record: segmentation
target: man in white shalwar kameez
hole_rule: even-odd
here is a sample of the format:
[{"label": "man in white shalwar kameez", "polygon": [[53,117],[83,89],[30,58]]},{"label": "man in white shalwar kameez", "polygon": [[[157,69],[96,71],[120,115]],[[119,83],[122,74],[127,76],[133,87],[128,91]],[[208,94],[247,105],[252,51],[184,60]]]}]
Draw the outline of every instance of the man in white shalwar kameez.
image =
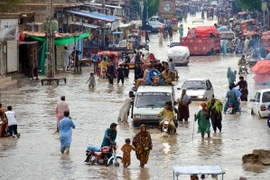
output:
[{"label": "man in white shalwar kameez", "polygon": [[63,54],[63,69],[64,71],[68,70],[69,62],[69,55],[70,57],[69,52],[67,46],[65,46],[64,49],[62,56]]},{"label": "man in white shalwar kameez", "polygon": [[129,98],[125,100],[124,104],[123,105],[120,110],[118,118],[118,121],[122,121],[122,122],[124,121],[128,121],[128,117],[129,111],[131,107],[131,103],[135,96],[132,94],[131,94]]}]

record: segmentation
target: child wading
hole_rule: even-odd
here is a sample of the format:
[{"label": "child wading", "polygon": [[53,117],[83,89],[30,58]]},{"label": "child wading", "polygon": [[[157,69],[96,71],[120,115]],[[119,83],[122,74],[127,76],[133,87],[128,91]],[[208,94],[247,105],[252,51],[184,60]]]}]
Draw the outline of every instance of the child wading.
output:
[{"label": "child wading", "polygon": [[121,149],[123,152],[123,156],[122,161],[124,168],[127,168],[131,163],[131,155],[130,157],[131,150],[135,150],[133,151],[137,150],[131,145],[130,146],[131,141],[128,137],[125,141],[125,143],[122,147]]},{"label": "child wading", "polygon": [[10,106],[7,107],[7,112],[5,112],[6,116],[8,120],[8,128],[9,136],[13,136],[14,139],[16,134],[17,138],[21,137],[20,136],[20,133],[17,132],[17,120],[15,118],[15,113],[16,112],[12,111],[12,107]]},{"label": "child wading", "polygon": [[90,76],[86,83],[88,83],[89,81],[88,87],[90,88],[94,88],[96,85],[95,76],[94,78],[94,73],[90,73]]}]

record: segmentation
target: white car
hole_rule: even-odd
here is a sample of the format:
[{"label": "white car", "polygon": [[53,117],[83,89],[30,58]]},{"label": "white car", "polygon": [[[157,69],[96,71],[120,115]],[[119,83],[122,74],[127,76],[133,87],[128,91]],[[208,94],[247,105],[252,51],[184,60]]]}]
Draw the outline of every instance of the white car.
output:
[{"label": "white car", "polygon": [[253,102],[252,105],[251,114],[254,114],[262,118],[263,117],[268,117],[270,113],[269,109],[268,111],[268,107],[270,104],[270,89],[263,89],[265,90],[260,90],[256,92],[254,99],[250,99],[251,102]]},{"label": "white car", "polygon": [[218,4],[218,2],[216,1],[212,1],[211,4],[213,6],[217,6]]},{"label": "white car", "polygon": [[[187,79],[183,84],[181,88],[177,88],[177,90],[183,91],[181,90],[186,89],[186,93],[191,99],[192,100],[206,101],[211,99],[214,95],[214,90],[212,84],[209,79],[198,78],[195,78],[191,79]],[[181,92],[180,93],[181,95]]]},{"label": "white car", "polygon": [[136,96],[134,101],[133,114],[133,124],[135,127],[139,127],[141,123],[148,124],[152,123],[157,124],[158,124],[161,119],[162,118],[158,117],[158,113],[162,110],[165,105],[166,101],[172,101],[173,104],[175,100],[175,96],[174,89],[172,86],[140,86],[137,90]]}]

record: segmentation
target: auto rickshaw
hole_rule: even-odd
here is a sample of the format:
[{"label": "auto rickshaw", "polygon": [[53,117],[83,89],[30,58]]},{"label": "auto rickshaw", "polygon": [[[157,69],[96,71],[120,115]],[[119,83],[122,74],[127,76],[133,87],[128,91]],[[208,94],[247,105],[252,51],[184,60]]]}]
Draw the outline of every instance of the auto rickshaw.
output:
[{"label": "auto rickshaw", "polygon": [[241,22],[241,28],[242,34],[243,34],[249,31],[253,31],[254,25],[254,21],[256,20],[253,19],[249,19],[251,20],[246,20]]},{"label": "auto rickshaw", "polygon": [[120,52],[112,51],[101,51],[100,53],[99,51],[97,55],[99,56],[108,57],[109,60],[112,61],[116,69],[117,68],[118,68],[119,59],[120,55]]},{"label": "auto rickshaw", "polygon": [[133,50],[134,49],[135,49],[139,50],[145,48],[149,48],[149,45],[148,47],[147,43],[141,41],[141,36],[137,33],[131,33],[133,34],[129,34],[128,37],[128,41],[132,43]]},{"label": "auto rickshaw", "polygon": [[179,29],[178,24],[178,19],[176,18],[172,18],[171,20],[170,18],[170,23],[173,30],[173,31],[177,31]]},{"label": "auto rickshaw", "polygon": [[212,7],[208,7],[207,10],[207,18],[212,18],[213,20],[214,16],[214,8]]}]

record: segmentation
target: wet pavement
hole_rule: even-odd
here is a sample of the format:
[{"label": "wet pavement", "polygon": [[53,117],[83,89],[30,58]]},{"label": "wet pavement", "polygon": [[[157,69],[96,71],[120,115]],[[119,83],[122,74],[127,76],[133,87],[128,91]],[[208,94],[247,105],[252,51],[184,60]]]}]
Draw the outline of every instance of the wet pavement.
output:
[{"label": "wet pavement", "polygon": [[[0,163],[1,167],[0,180],[42,179],[46,180],[71,179],[86,179],[135,180],[162,179],[167,180],[172,179],[172,165],[210,165],[219,164],[226,173],[224,179],[235,180],[244,175],[250,180],[270,180],[270,169],[266,167],[242,165],[242,155],[251,153],[253,149],[270,149],[270,130],[266,125],[266,119],[260,119],[250,114],[251,103],[242,103],[242,115],[223,115],[223,132],[219,134],[211,134],[212,139],[202,141],[197,131],[197,125],[193,120],[193,114],[199,110],[198,103],[193,103],[190,107],[191,118],[189,122],[180,124],[177,130],[178,134],[167,138],[160,136],[160,132],[155,129],[150,129],[154,146],[151,152],[149,162],[145,169],[140,169],[134,153],[132,155],[132,164],[127,170],[120,167],[105,167],[96,165],[90,166],[84,164],[86,146],[89,144],[100,145],[105,130],[112,122],[116,122],[119,110],[133,84],[133,73],[131,73],[124,86],[119,85],[109,86],[106,80],[97,79],[97,88],[89,91],[86,83],[90,69],[85,67],[81,75],[66,74],[68,80],[67,85],[61,85],[41,86],[39,82],[24,79],[18,84],[1,91],[1,102],[5,105],[12,105],[17,114],[18,126],[22,139],[4,138],[0,139]],[[176,87],[180,86],[185,79],[198,77],[210,79],[214,87],[215,96],[223,101],[227,90],[227,68],[237,69],[237,64],[239,57],[231,54],[221,55],[201,57],[191,57],[189,67],[178,67],[180,79]],[[54,113],[55,105],[61,95],[65,95],[71,110],[71,115],[77,128],[73,132],[73,138],[70,156],[61,155],[59,151],[59,144],[58,135],[54,135],[56,120]],[[130,118],[128,123],[119,123],[117,142],[120,148],[124,143],[124,138],[131,138],[139,131],[132,127]],[[157,35],[151,35],[150,49],[160,60],[165,60],[168,41],[164,43],[163,47],[158,46]],[[255,86],[252,73],[246,76],[249,86],[249,97],[252,97],[257,89],[270,88],[266,86]],[[174,36],[174,41],[178,40],[177,32]],[[185,28],[192,25],[184,23]],[[212,24],[215,22],[211,21],[205,24]],[[183,176],[184,180],[189,178]],[[194,132],[194,138],[191,137]]]}]

